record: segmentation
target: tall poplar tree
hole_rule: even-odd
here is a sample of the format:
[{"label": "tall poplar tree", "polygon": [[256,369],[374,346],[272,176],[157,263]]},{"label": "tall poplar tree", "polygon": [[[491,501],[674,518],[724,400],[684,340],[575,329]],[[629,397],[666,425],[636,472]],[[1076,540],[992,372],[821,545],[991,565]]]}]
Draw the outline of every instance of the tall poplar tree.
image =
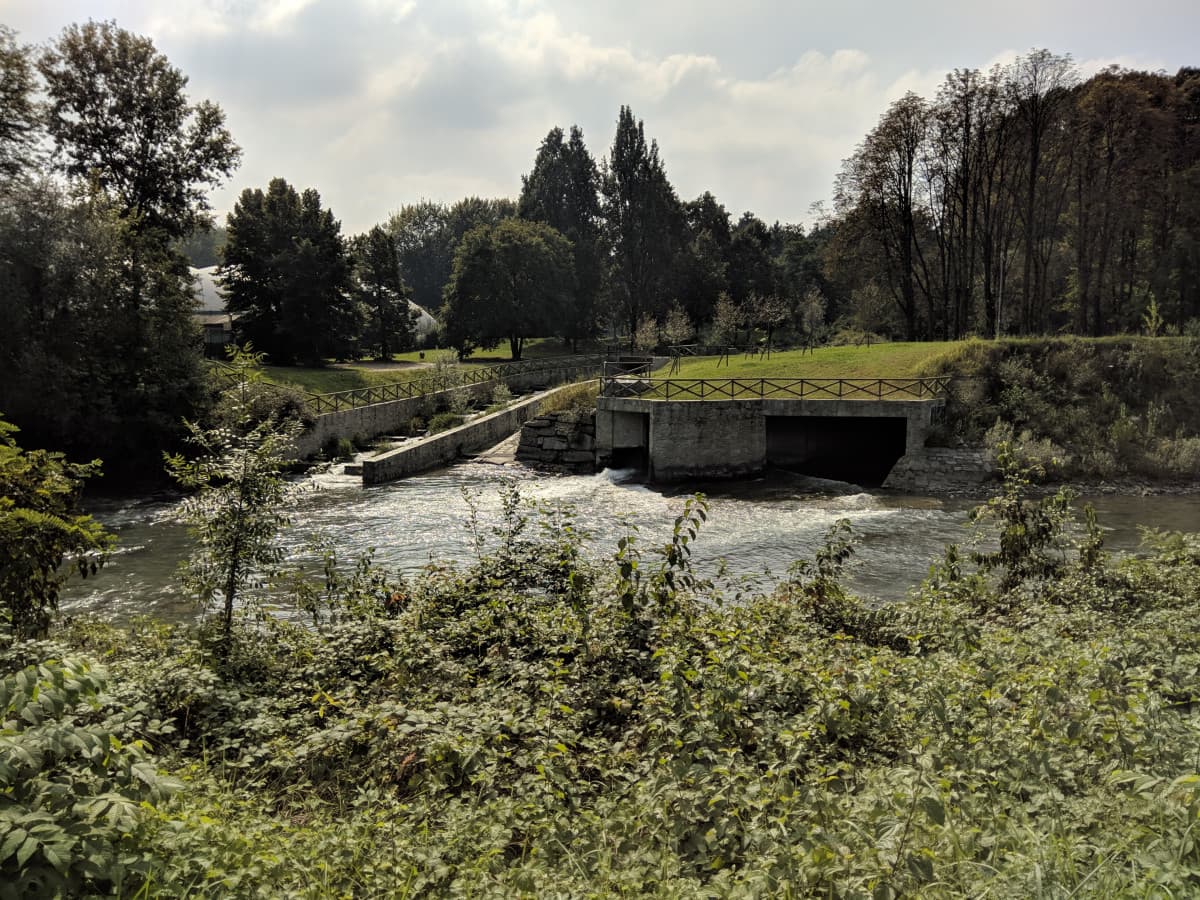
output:
[{"label": "tall poplar tree", "polygon": [[622,316],[632,337],[644,315],[657,316],[665,312],[670,302],[678,253],[683,246],[684,220],[682,207],[668,179],[655,140],[647,144],[642,121],[635,119],[629,107],[622,105],[611,151],[602,168],[602,208],[612,253],[610,264],[610,283],[614,314]]},{"label": "tall poplar tree", "polygon": [[523,189],[518,204],[518,214],[524,219],[545,223],[558,231],[572,243],[576,286],[571,303],[563,310],[557,326],[560,335],[575,344],[595,333],[597,308],[604,281],[604,247],[599,193],[600,187],[599,169],[584,142],[579,126],[572,126],[568,140],[560,127],[553,128],[539,147],[532,172],[523,178]]}]

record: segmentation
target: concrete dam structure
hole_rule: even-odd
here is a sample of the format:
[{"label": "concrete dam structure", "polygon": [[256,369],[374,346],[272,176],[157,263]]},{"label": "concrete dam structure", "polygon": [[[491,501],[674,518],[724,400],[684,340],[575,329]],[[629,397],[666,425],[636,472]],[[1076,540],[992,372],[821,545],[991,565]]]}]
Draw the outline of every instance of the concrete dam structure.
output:
[{"label": "concrete dam structure", "polygon": [[944,379],[800,382],[744,382],[698,384],[647,378],[606,379],[596,407],[596,464],[613,468],[640,467],[656,482],[755,476],[773,465],[814,476],[881,485],[896,462],[909,453],[919,453],[944,410]]}]

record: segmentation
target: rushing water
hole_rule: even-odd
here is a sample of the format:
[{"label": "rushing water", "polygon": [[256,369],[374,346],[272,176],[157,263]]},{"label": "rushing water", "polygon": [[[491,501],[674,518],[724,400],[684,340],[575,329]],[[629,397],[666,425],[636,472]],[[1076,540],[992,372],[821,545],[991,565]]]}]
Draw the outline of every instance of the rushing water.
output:
[{"label": "rushing water", "polygon": [[[843,517],[852,521],[858,540],[846,581],[857,592],[884,600],[899,599],[921,580],[949,542],[968,542],[967,513],[974,502],[864,490],[851,485],[805,478],[780,472],[756,481],[694,485],[665,492],[632,482],[622,471],[588,476],[546,477],[521,468],[468,461],[442,471],[365,489],[356,477],[326,474],[312,478],[282,539],[290,562],[305,566],[316,559],[309,541],[319,532],[332,542],[344,562],[373,546],[378,564],[410,574],[433,560],[470,560],[474,552],[468,521],[471,508],[463,493],[471,494],[481,527],[487,531],[500,519],[500,490],[506,480],[516,481],[523,498],[574,506],[579,524],[590,532],[589,551],[594,556],[610,555],[631,524],[638,526],[638,542],[644,549],[665,541],[690,491],[705,491],[709,499],[709,519],[693,549],[699,568],[712,573],[723,558],[731,573],[764,583],[785,574],[791,561],[811,557],[831,525]],[[172,501],[150,500],[98,505],[92,512],[119,537],[118,549],[99,576],[70,582],[61,605],[66,614],[92,613],[119,621],[141,614],[176,620],[194,617],[195,607],[178,588],[177,568],[192,546]],[[1200,496],[1107,496],[1092,498],[1111,549],[1136,549],[1141,525],[1173,530],[1200,531]]]}]

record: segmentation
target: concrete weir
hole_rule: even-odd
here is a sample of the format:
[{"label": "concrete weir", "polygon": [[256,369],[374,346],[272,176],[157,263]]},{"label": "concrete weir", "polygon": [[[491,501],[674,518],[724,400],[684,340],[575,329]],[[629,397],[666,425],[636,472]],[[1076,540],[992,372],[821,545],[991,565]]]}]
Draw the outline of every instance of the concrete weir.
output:
[{"label": "concrete weir", "polygon": [[944,398],[871,400],[811,399],[662,400],[631,397],[600,396],[597,402],[596,429],[597,465],[613,467],[637,466],[645,469],[652,481],[667,482],[695,479],[733,478],[757,475],[773,464],[824,477],[882,483],[892,466],[907,453],[919,452],[945,404]]},{"label": "concrete weir", "polygon": [[464,455],[473,454],[492,447],[521,428],[522,424],[537,415],[541,404],[548,396],[563,388],[555,388],[514,403],[506,409],[474,419],[458,427],[437,434],[411,440],[394,449],[362,460],[362,479],[364,485],[378,484],[407,477],[431,469],[448,465]]}]

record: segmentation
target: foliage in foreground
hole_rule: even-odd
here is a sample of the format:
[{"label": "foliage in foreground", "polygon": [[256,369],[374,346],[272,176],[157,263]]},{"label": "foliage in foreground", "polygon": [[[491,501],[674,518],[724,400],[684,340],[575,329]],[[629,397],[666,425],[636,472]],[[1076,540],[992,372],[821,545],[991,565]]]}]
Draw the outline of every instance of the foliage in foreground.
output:
[{"label": "foliage in foreground", "polygon": [[[561,508],[532,514],[514,493],[504,496],[505,523],[492,534],[476,532],[479,561],[463,568],[433,567],[410,583],[388,577],[364,561],[345,575],[331,556],[324,579],[301,594],[312,628],[275,620],[239,622],[229,654],[212,655],[213,633],[145,624],[123,634],[98,626],[73,626],[50,643],[14,645],[0,655],[7,686],[23,667],[66,652],[102,660],[109,679],[93,716],[126,709],[118,737],[141,736],[186,786],[171,799],[149,798],[134,828],[112,827],[144,853],[143,896],[468,896],[1181,897],[1200,891],[1200,850],[1194,837],[1200,809],[1200,635],[1192,627],[1200,597],[1200,542],[1194,537],[1152,535],[1146,559],[1109,560],[1094,530],[1071,528],[1066,495],[1030,502],[1015,470],[1008,491],[977,516],[992,538],[969,553],[951,549],[910,601],[878,609],[844,593],[837,579],[852,550],[847,525],[835,527],[825,548],[769,594],[747,597],[697,577],[688,561],[704,516],[703,501],[689,503],[664,547],[643,548],[631,532],[611,562],[592,566],[580,557],[580,525]],[[29,873],[11,849],[10,797],[0,797],[0,871],[14,883]],[[9,746],[24,745],[22,725],[6,712],[3,737]],[[79,727],[79,709],[66,705],[61,727]],[[85,887],[104,891],[115,879],[95,874]],[[62,778],[48,763],[42,778]]]}]

